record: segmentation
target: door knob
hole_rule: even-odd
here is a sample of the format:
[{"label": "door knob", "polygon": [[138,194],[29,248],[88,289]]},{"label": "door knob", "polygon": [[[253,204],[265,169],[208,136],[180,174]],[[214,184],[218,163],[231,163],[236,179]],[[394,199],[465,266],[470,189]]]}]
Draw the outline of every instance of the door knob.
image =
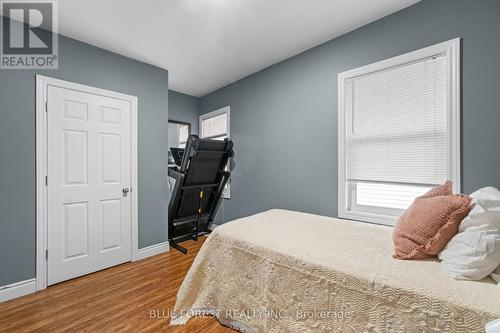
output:
[{"label": "door knob", "polygon": [[123,193],[126,194],[130,191],[128,187],[124,187],[122,190]]}]

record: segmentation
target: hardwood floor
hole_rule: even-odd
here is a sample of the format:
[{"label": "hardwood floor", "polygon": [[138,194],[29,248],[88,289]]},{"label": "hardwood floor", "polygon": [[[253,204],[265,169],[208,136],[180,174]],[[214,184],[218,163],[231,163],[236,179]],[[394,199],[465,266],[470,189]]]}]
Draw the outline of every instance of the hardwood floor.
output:
[{"label": "hardwood floor", "polygon": [[234,331],[222,326],[213,318],[192,318],[186,326],[173,327],[169,326],[170,318],[159,318],[168,316],[175,303],[177,291],[204,239],[204,237],[196,242],[191,241],[183,243],[189,250],[188,254],[184,255],[173,249],[166,253],[136,262],[131,262],[49,287],[45,290],[0,304],[0,332],[123,332],[205,332],[209,333]]}]

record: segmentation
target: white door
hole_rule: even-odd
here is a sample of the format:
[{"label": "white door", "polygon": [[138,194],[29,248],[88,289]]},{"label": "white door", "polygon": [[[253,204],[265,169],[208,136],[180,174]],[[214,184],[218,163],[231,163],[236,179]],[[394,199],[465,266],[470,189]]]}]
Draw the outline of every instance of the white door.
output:
[{"label": "white door", "polygon": [[49,86],[47,94],[48,102],[48,272],[48,285],[56,283],[129,261],[131,257],[131,193],[125,193],[131,183],[131,102],[63,88]]}]

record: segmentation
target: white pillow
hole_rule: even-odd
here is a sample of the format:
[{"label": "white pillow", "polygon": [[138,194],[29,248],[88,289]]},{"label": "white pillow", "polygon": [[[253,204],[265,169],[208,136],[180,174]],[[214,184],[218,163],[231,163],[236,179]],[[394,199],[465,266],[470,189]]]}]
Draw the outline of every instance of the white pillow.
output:
[{"label": "white pillow", "polygon": [[459,227],[459,233],[451,239],[444,250],[439,254],[439,258],[442,262],[444,271],[454,278],[458,279],[473,280],[480,280],[491,274],[500,264],[500,192],[497,188],[487,187],[475,192],[471,195],[474,205],[470,213],[461,223]]}]

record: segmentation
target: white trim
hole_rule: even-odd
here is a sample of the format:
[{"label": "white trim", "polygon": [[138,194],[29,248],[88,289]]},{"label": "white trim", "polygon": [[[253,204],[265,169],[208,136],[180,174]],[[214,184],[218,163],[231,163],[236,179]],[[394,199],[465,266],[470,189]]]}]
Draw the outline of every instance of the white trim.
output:
[{"label": "white trim", "polygon": [[448,171],[453,184],[453,191],[461,193],[460,146],[460,116],[461,112],[460,105],[460,38],[456,38],[451,40],[397,56],[368,65],[343,72],[338,74],[338,216],[343,218],[390,225],[394,225],[395,217],[349,210],[349,191],[345,177],[345,83],[347,79],[416,61],[439,54],[446,54],[448,61],[448,73],[447,77],[448,89],[448,127],[450,131],[449,160]]},{"label": "white trim", "polygon": [[132,259],[132,261],[137,261],[169,251],[169,242],[168,241],[143,248],[142,248],[137,251]]},{"label": "white trim", "polygon": [[447,45],[448,64],[449,74],[448,79],[449,95],[450,129],[451,135],[450,160],[450,166],[449,164],[451,179],[453,182],[453,190],[457,193],[462,193],[461,174],[461,89],[461,75],[460,66],[461,62],[460,53],[461,42],[460,38],[455,38],[457,39],[450,40]]},{"label": "white trim", "polygon": [[138,255],[139,248],[138,239],[139,235],[138,226],[138,197],[139,193],[138,188],[138,98],[133,96],[129,96],[132,97],[131,104],[131,190],[132,195],[131,200],[131,259]]},{"label": "white trim", "polygon": [[131,212],[131,259],[136,257],[139,251],[138,246],[138,186],[137,131],[138,98],[133,96],[84,85],[61,80],[39,75],[36,75],[36,290],[41,290],[47,288],[47,262],[45,258],[45,252],[47,249],[47,189],[45,185],[45,179],[47,172],[47,115],[46,111],[47,93],[49,86],[59,87],[122,100],[130,102],[131,108]]},{"label": "white trim", "polygon": [[46,153],[47,155],[47,135],[46,114],[44,110],[45,106],[47,91],[47,85],[42,78],[37,75],[36,78],[36,276],[36,290],[41,290],[46,288],[47,284],[47,264],[45,256],[47,237],[46,215],[47,213],[47,189],[45,185],[45,176],[47,173]]},{"label": "white trim", "polygon": [[0,287],[0,303],[29,294],[36,292],[36,278],[23,281]]},{"label": "white trim", "polygon": [[[230,106],[226,106],[216,110],[203,114],[199,116],[199,134],[200,138],[203,138],[202,133],[202,121],[208,119],[218,116],[222,114],[227,114],[227,131],[226,136],[231,139],[230,128]],[[223,194],[223,198],[226,199],[230,199],[231,197],[231,185],[230,180],[227,184],[227,191]]]}]

